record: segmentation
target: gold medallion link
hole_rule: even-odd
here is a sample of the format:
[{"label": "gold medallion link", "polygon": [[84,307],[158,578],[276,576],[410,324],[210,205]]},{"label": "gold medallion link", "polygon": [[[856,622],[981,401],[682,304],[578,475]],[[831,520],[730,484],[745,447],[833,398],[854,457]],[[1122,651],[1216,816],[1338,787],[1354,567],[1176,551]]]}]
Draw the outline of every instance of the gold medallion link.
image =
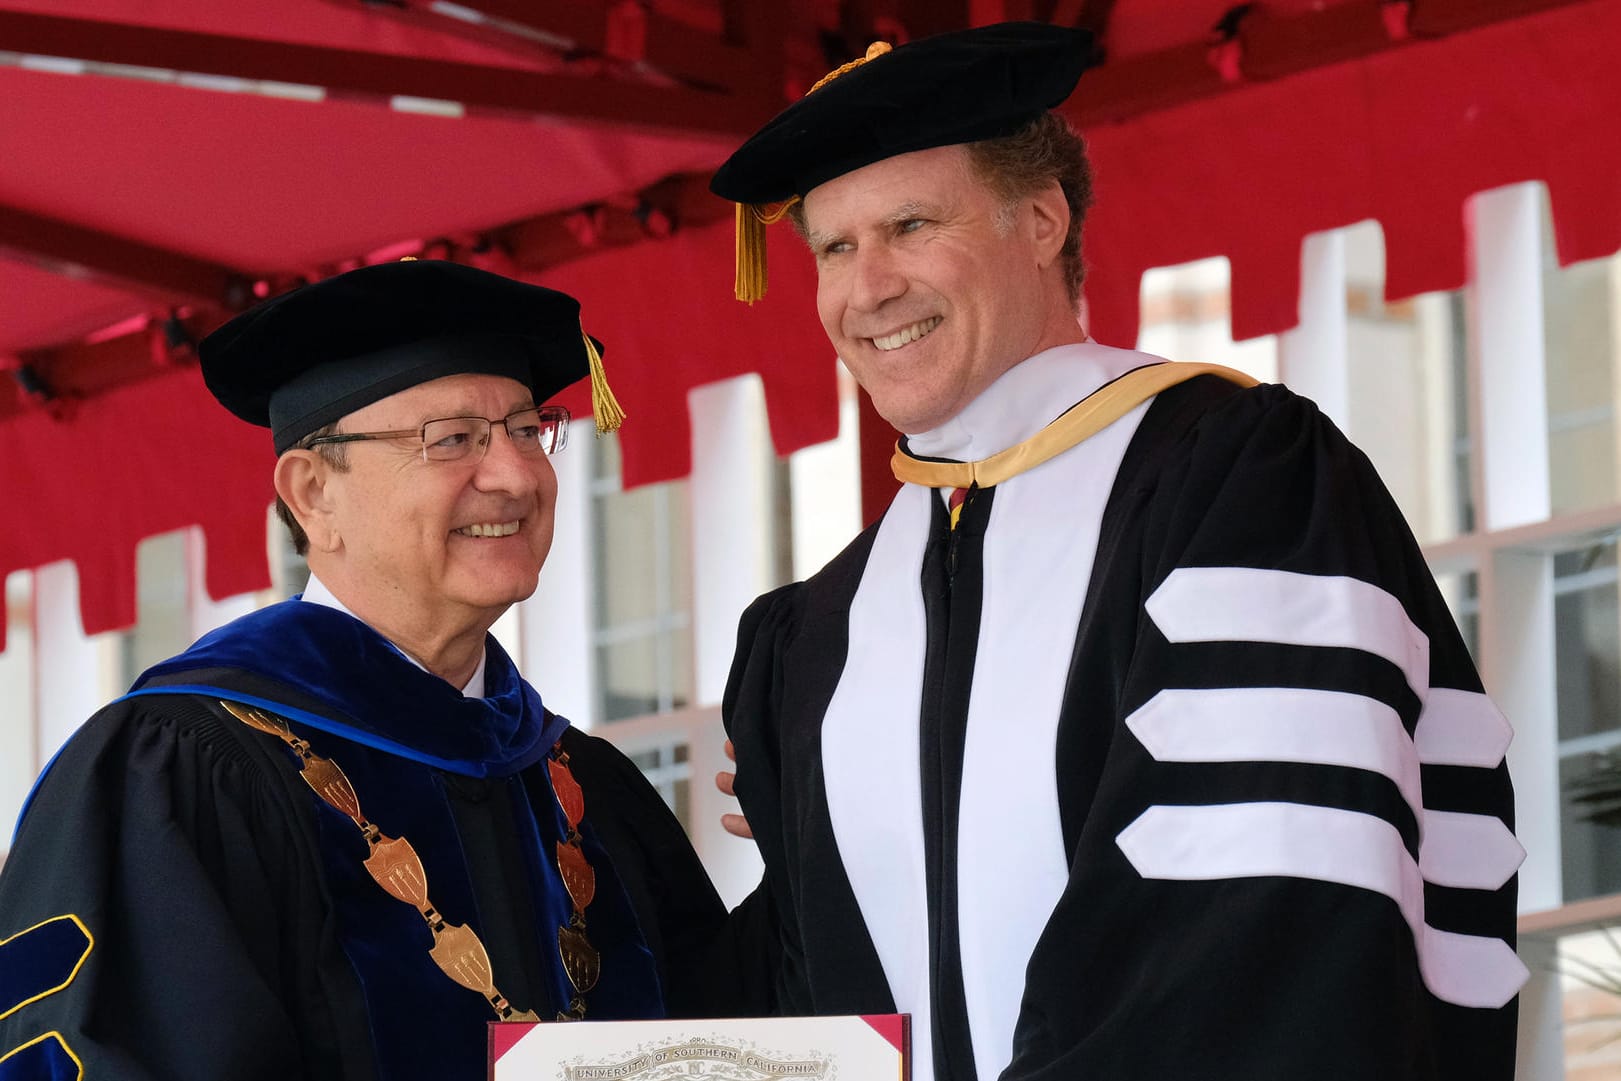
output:
[{"label": "gold medallion link", "polygon": [[421,910],[429,906],[424,870],[420,859],[407,839],[399,838],[388,838],[379,834],[371,853],[364,861],[364,865],[373,878],[391,895]]},{"label": "gold medallion link", "polygon": [[577,844],[558,842],[556,848],[559,868],[563,882],[576,910],[583,912],[594,898],[595,880],[594,872],[583,853]]},{"label": "gold medallion link", "polygon": [[361,820],[358,798],[346,776],[337,764],[307,751],[303,756],[301,775],[308,784],[326,803],[357,822]]},{"label": "gold medallion link", "polygon": [[548,759],[548,770],[556,797],[571,830],[575,829],[583,817],[584,811],[584,800],[581,788],[569,768],[567,754],[560,751],[554,751],[554,757]]},{"label": "gold medallion link", "polygon": [[572,926],[561,926],[558,931],[559,952],[567,973],[576,990],[583,994],[593,989],[600,975],[600,955],[589,942],[582,927],[578,929]]},{"label": "gold medallion link", "polygon": [[[357,823],[371,851],[363,865],[379,886],[392,896],[418,909],[435,940],[429,955],[443,972],[462,987],[481,993],[501,1020],[539,1021],[532,1011],[517,1011],[494,985],[492,966],[485,946],[470,926],[447,923],[428,900],[425,868],[409,840],[387,836],[363,816],[354,788],[338,764],[315,753],[307,742],[294,735],[285,719],[257,708],[221,700],[221,705],[236,718],[255,729],[280,738],[299,756],[301,777],[322,800]],[[583,1017],[583,1003],[576,997],[570,1005],[578,1004]],[[592,876],[588,864],[585,875]],[[578,798],[583,809],[583,794]],[[577,819],[570,823],[571,833]]]},{"label": "gold medallion link", "polygon": [[600,955],[585,935],[585,910],[594,898],[595,874],[583,852],[579,828],[584,812],[583,792],[569,767],[569,756],[558,743],[553,748],[547,764],[553,790],[566,824],[566,836],[557,846],[559,872],[574,908],[568,923],[558,928],[558,950],[564,969],[576,993],[567,1011],[558,1013],[557,1020],[581,1020],[586,1014],[584,995],[594,987],[600,975]]},{"label": "gold medallion link", "polygon": [[465,925],[447,923],[435,934],[435,942],[430,952],[438,966],[460,985],[490,997],[496,993],[492,980],[492,971],[487,952],[476,933]]}]

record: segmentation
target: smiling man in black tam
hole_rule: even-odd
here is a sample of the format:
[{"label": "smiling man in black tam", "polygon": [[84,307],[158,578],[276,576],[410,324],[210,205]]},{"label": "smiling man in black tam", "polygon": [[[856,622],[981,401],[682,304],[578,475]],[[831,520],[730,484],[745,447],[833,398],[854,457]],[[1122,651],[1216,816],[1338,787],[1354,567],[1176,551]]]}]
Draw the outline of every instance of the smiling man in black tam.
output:
[{"label": "smiling man in black tam", "polygon": [[312,573],[303,596],[239,619],[140,676],[130,694],[92,717],[49,768],[25,810],[0,889],[0,1044],[2,1077],[90,1077],[127,1079],[484,1078],[487,1021],[501,1019],[599,1019],[742,1011],[743,981],[723,934],[727,917],[677,821],[629,760],[548,709],[488,631],[508,607],[533,593],[552,538],[557,479],[548,456],[563,449],[570,417],[545,399],[591,374],[599,423],[619,418],[573,298],[453,263],[407,261],[357,270],[280,296],[238,317],[201,343],[202,375],[222,404],[273,433],[278,507]]},{"label": "smiling man in black tam", "polygon": [[1056,113],[1094,54],[1087,34],[1054,26],[1007,23],[869,51],[773,119],[715,174],[713,191],[738,203],[740,299],[764,291],[762,228],[790,214],[817,264],[819,313],[831,343],[885,418],[904,434],[893,460],[902,488],[884,515],[816,576],[762,597],[745,615],[723,712],[739,757],[735,785],[764,857],[787,937],[780,991],[795,1012],[911,1012],[920,1080],[1096,1081],[1506,1080],[1514,1069],[1514,997],[1526,971],[1513,952],[1516,845],[1504,755],[1509,727],[1489,701],[1410,531],[1369,463],[1309,401],[1236,372],[1097,345],[1079,324],[1080,229],[1091,186],[1082,142]]}]

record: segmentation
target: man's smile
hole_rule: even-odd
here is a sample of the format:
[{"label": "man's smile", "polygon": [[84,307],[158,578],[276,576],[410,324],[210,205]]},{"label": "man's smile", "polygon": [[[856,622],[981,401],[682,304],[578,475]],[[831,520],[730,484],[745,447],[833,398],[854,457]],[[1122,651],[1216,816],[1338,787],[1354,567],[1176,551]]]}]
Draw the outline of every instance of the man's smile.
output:
[{"label": "man's smile", "polygon": [[504,537],[517,533],[522,522],[515,520],[506,522],[490,523],[475,523],[452,531],[459,535],[474,537]]},{"label": "man's smile", "polygon": [[943,317],[936,315],[902,328],[891,334],[870,339],[875,347],[881,351],[891,351],[922,338],[933,331],[942,321]]}]

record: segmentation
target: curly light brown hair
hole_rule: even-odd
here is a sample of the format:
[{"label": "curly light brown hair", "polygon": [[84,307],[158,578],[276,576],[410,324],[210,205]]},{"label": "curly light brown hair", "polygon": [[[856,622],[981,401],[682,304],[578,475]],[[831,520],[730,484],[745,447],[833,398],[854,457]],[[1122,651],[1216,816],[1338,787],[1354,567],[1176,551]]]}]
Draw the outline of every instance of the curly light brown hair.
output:
[{"label": "curly light brown hair", "polygon": [[988,188],[1008,206],[1057,180],[1070,210],[1069,229],[1060,255],[1070,302],[1077,305],[1084,273],[1081,251],[1081,231],[1085,216],[1092,203],[1092,174],[1083,139],[1061,115],[1047,111],[1013,134],[966,144],[971,162]]}]

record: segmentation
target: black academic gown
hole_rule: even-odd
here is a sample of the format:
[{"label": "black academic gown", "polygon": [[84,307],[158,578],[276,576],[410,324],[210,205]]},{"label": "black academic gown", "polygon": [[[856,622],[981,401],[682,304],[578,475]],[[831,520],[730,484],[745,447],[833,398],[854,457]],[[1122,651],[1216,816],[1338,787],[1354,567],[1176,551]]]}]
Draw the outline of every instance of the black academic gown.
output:
[{"label": "black academic gown", "polygon": [[[601,982],[586,997],[591,1018],[735,1013],[770,1005],[750,998],[725,913],[679,824],[639,771],[619,751],[544,711],[491,640],[491,675],[523,702],[525,734],[459,743],[430,735],[436,709],[464,708],[448,684],[416,668],[351,617],[317,605],[289,602],[281,612],[350,629],[328,651],[354,680],[350,701],[388,704],[362,719],[336,712],[330,696],[253,671],[174,661],[142,679],[147,696],[126,698],[99,712],[70,740],[35,790],[0,880],[0,1037],[0,1054],[17,1051],[0,1076],[70,1077],[75,1059],[90,1077],[111,1079],[483,1078],[489,1006],[432,964],[428,928],[414,908],[385,894],[360,867],[366,851],[356,824],[315,798],[285,744],[230,717],[213,694],[164,691],[207,684],[236,699],[280,704],[298,734],[347,772],[365,815],[386,834],[411,840],[425,866],[429,899],[449,921],[473,926],[492,955],[495,985],[515,1004],[549,1019],[566,1004],[555,934],[568,912],[552,849],[563,830],[543,754],[557,737],[584,792],[586,851],[596,873],[596,897],[586,909],[587,934],[604,958]],[[287,638],[279,624],[248,636],[248,645]],[[515,758],[512,740],[546,743]],[[452,769],[420,760],[438,754]]]},{"label": "black academic gown", "polygon": [[[1174,388],[1048,466],[970,495],[955,534],[935,493],[905,486],[888,513],[815,577],[764,596],[746,612],[724,708],[738,752],[738,788],[781,910],[785,937],[780,991],[790,1012],[860,1013],[902,1008],[930,1015],[913,1033],[939,1079],[1183,1081],[1507,1079],[1513,1074],[1514,993],[1525,973],[1514,955],[1512,799],[1502,753],[1508,740],[1412,537],[1369,462],[1308,402],[1275,385],[1243,390],[1209,375]],[[1094,385],[1152,358],[1083,346],[1077,357],[1104,365]],[[1095,543],[1089,572],[1072,587],[1044,569]],[[1079,621],[1053,624],[1047,595],[1072,588]],[[1037,686],[1047,674],[1024,657],[1057,647],[1050,693]],[[1083,488],[1104,475],[1094,508]]]}]

